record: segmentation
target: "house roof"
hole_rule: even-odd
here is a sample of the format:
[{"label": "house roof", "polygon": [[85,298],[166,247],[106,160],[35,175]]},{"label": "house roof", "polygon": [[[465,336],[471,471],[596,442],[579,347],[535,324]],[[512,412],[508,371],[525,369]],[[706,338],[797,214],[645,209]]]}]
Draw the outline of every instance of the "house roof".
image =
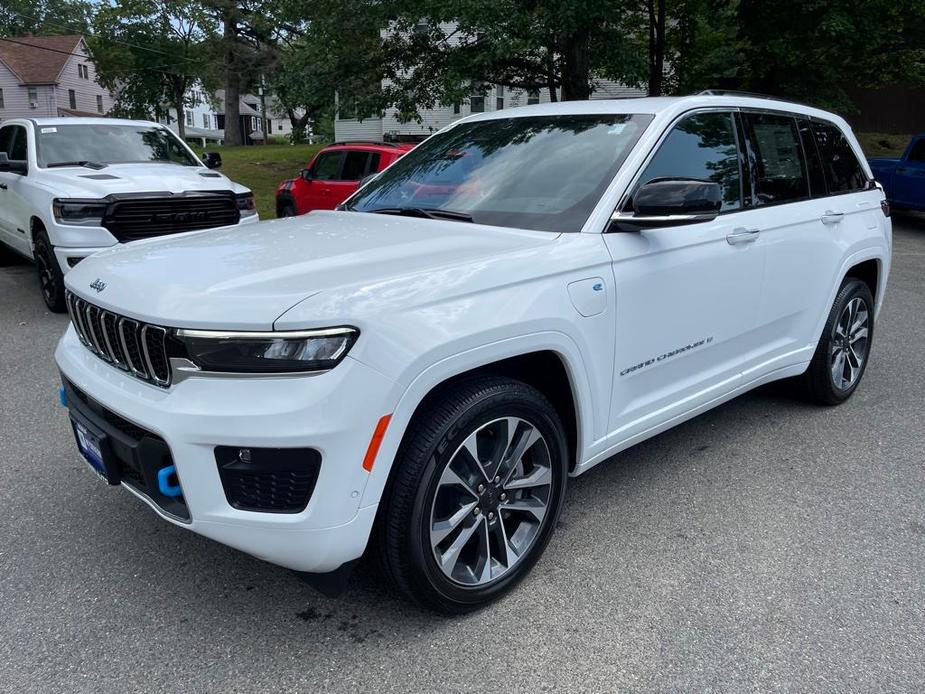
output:
[{"label": "house roof", "polygon": [[66,63],[82,40],[81,35],[66,35],[64,36],[44,36],[40,37],[30,36],[7,38],[0,38],[0,60],[10,69],[23,85],[55,84]]},{"label": "house roof", "polygon": [[[239,101],[240,115],[253,116],[261,116],[260,111],[251,107],[248,103],[255,103],[259,104],[259,97],[249,94],[240,94]],[[216,106],[216,113],[224,115],[225,111],[225,90],[221,89],[215,92]]]}]

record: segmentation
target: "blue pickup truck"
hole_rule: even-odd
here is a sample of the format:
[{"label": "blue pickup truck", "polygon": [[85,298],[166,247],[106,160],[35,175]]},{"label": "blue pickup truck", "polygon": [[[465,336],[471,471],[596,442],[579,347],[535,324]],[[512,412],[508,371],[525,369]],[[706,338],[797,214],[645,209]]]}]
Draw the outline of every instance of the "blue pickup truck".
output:
[{"label": "blue pickup truck", "polygon": [[900,158],[873,158],[868,160],[875,178],[884,188],[891,206],[898,208],[925,210],[925,133],[913,137]]}]

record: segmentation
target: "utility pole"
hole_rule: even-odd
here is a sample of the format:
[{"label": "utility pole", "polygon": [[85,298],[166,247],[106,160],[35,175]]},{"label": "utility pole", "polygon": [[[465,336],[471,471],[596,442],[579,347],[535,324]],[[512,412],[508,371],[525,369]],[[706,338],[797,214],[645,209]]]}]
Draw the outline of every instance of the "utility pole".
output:
[{"label": "utility pole", "polygon": [[264,76],[261,71],[259,85],[259,93],[261,108],[261,114],[263,126],[263,144],[269,144],[269,131],[266,106],[266,94]]}]

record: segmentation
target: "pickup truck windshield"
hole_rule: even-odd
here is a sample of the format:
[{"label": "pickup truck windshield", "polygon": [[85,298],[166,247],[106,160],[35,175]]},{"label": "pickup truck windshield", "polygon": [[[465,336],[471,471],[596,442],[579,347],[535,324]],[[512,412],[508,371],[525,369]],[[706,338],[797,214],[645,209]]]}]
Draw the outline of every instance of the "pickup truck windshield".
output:
[{"label": "pickup truck windshield", "polygon": [[157,162],[193,166],[199,165],[175,136],[164,128],[122,124],[104,125],[76,124],[59,124],[52,126],[36,126],[37,155],[39,164],[44,167],[126,163],[148,163]]},{"label": "pickup truck windshield", "polygon": [[396,214],[406,210],[417,216],[459,220],[491,225],[555,232],[578,232],[653,116],[641,114],[592,115],[517,117],[462,123],[429,139],[396,162],[345,204],[347,210]]}]

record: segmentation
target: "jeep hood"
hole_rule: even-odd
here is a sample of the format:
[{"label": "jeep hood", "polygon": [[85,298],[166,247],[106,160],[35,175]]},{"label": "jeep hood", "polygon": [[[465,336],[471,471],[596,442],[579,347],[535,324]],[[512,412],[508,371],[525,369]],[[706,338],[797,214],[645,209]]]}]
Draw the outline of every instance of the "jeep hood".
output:
[{"label": "jeep hood", "polygon": [[57,197],[93,198],[103,198],[111,194],[142,193],[230,190],[241,193],[246,190],[219,173],[202,167],[186,166],[168,163],[111,164],[99,170],[78,166],[45,169],[39,180]]},{"label": "jeep hood", "polygon": [[379,285],[386,280],[469,265],[507,253],[552,242],[558,234],[487,227],[470,223],[348,212],[316,212],[306,216],[267,221],[256,224],[150,239],[108,249],[85,259],[65,276],[68,288],[92,302],[114,312],[171,327],[253,330],[271,330],[276,319],[304,299],[338,287]]}]

